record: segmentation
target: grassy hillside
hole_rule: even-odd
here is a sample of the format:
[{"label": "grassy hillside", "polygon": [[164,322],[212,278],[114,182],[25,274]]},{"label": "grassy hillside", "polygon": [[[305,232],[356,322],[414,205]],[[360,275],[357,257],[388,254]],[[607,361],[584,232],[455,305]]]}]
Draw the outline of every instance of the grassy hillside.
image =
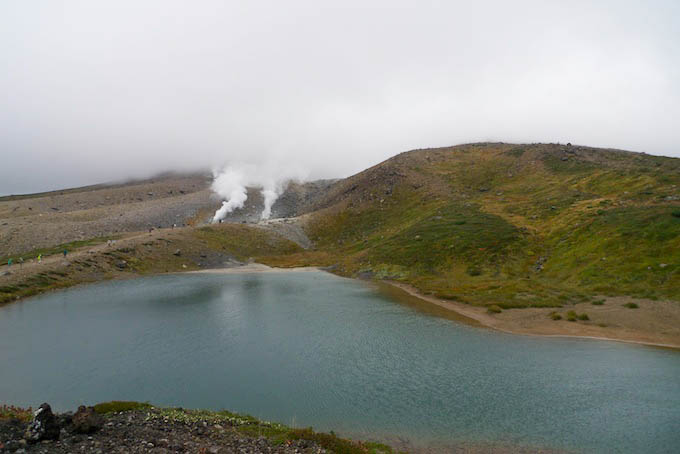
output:
[{"label": "grassy hillside", "polygon": [[621,151],[555,144],[514,145],[510,144],[472,144],[447,148],[409,151],[336,184],[319,203],[320,210],[312,214],[306,231],[318,247],[316,252],[298,255],[293,261],[333,265],[344,275],[362,274],[405,281],[428,293],[477,304],[498,304],[502,307],[557,306],[569,301],[583,301],[596,294],[623,294],[651,298],[669,298],[680,300],[680,160]]}]

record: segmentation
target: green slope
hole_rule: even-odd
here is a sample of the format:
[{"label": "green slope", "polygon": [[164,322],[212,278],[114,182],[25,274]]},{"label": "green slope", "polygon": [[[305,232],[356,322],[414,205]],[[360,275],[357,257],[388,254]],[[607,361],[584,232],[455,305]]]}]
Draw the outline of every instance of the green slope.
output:
[{"label": "green slope", "polygon": [[338,272],[352,276],[361,273],[408,282],[425,292],[477,304],[498,304],[504,307],[549,306],[587,299],[594,294],[624,294],[644,297],[680,299],[680,160],[629,152],[550,144],[519,145],[503,144],[474,144],[404,153],[335,185],[313,214],[307,228],[323,264],[335,264]]}]

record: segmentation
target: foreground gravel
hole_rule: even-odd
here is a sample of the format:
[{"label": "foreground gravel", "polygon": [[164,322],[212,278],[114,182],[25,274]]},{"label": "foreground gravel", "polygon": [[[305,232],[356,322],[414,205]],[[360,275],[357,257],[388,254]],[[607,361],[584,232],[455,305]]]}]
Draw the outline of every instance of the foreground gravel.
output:
[{"label": "foreground gravel", "polygon": [[104,416],[102,428],[91,434],[76,434],[72,424],[62,415],[58,416],[61,424],[59,440],[45,440],[30,444],[24,437],[27,423],[16,419],[0,421],[0,453],[186,453],[323,453],[328,452],[313,441],[303,440],[284,441],[277,443],[263,436],[246,435],[226,421],[215,422],[209,418],[203,419],[179,420],[167,417],[159,409],[150,409],[108,414]]}]

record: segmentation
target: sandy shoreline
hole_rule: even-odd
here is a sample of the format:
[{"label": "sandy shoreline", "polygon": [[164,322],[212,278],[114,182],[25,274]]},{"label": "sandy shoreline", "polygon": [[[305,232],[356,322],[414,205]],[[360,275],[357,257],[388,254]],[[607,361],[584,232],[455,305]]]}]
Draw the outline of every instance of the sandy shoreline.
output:
[{"label": "sandy shoreline", "polygon": [[198,270],[185,272],[181,272],[182,274],[186,273],[193,274],[233,274],[256,273],[276,273],[299,272],[307,272],[324,271],[317,267],[304,267],[282,268],[277,268],[258,263],[250,263],[246,265],[226,268],[215,268]]},{"label": "sandy shoreline", "polygon": [[[459,321],[473,325],[492,329],[509,334],[544,337],[571,338],[612,341],[680,350],[680,342],[657,342],[647,337],[657,335],[657,333],[639,332],[629,330],[625,332],[617,327],[611,327],[612,335],[598,335],[592,331],[603,330],[608,328],[563,321],[556,322],[548,318],[548,314],[556,309],[552,308],[529,308],[510,310],[505,311],[501,314],[489,314],[484,307],[473,306],[441,299],[420,293],[417,289],[407,284],[391,281],[381,281],[384,283],[400,290],[414,297],[426,302],[456,313],[462,316]],[[533,315],[537,312],[544,314],[545,319],[534,324],[528,323],[521,324],[523,318],[530,319],[522,315]],[[502,314],[510,314],[511,316],[504,319]],[[582,333],[573,332],[580,330],[587,331]],[[620,311],[629,311],[629,309],[624,309]]]}]

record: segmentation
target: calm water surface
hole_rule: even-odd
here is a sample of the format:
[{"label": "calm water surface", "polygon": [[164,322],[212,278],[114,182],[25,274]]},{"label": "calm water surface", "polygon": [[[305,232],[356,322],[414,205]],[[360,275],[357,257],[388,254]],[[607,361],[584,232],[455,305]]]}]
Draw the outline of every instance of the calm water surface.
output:
[{"label": "calm water surface", "polygon": [[0,402],[35,406],[46,400],[59,410],[73,410],[78,404],[114,400],[141,400],[159,405],[233,410],[297,426],[309,426],[353,436],[392,439],[398,437],[423,445],[469,442],[497,442],[589,452],[680,453],[680,352],[610,342],[514,336],[466,326],[399,302],[365,284],[319,272],[249,274],[182,274],[104,283],[53,293],[0,308]]}]

